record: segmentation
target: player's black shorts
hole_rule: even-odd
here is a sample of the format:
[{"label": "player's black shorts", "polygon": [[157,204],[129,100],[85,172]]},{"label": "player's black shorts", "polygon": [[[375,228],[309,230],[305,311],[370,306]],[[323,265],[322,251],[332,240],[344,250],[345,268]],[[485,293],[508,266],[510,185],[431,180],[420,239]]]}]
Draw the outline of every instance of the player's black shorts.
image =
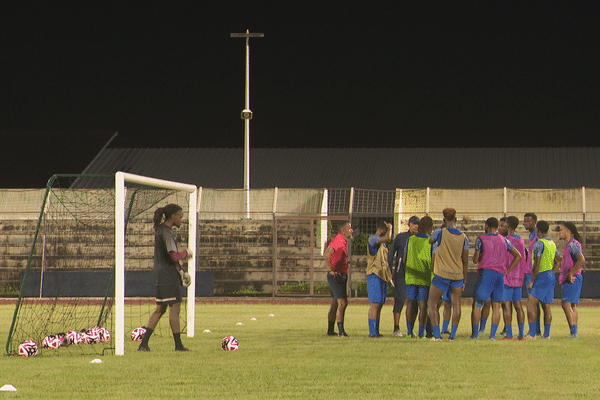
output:
[{"label": "player's black shorts", "polygon": [[340,274],[335,276],[331,273],[327,273],[327,279],[331,289],[331,296],[335,299],[347,299],[347,274]]},{"label": "player's black shorts", "polygon": [[175,284],[172,284],[156,286],[156,305],[166,305],[178,303],[182,302],[181,288],[179,283]]}]

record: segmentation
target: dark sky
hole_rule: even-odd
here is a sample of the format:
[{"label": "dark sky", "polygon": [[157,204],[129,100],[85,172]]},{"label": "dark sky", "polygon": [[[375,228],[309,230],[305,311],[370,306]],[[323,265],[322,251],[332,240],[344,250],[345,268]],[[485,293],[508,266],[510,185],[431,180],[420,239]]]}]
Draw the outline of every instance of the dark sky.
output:
[{"label": "dark sky", "polygon": [[599,146],[599,15],[596,2],[411,2],[410,6],[395,2],[314,2],[320,5],[283,1],[247,2],[124,2],[118,6],[92,2],[47,2],[9,1],[0,6],[0,129],[3,141],[1,188],[42,187],[53,173],[80,173],[117,130],[119,134],[110,147],[244,147],[241,113],[244,103],[245,39],[230,38],[230,32],[264,32],[265,38],[251,39],[251,147],[478,147]]}]

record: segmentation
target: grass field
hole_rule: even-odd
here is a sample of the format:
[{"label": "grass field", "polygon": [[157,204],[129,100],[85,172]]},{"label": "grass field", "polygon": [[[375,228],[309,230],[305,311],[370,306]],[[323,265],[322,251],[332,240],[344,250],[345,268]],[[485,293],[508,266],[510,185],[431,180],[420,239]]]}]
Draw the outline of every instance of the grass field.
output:
[{"label": "grass field", "polygon": [[[134,342],[127,340],[125,356],[94,356],[68,355],[25,358],[7,356],[0,358],[0,386],[10,384],[17,388],[18,392],[0,392],[0,398],[17,398],[78,399],[94,396],[104,399],[178,399],[197,398],[220,399],[314,398],[371,399],[424,399],[447,398],[474,399],[500,399],[597,398],[599,391],[600,318],[597,307],[580,307],[580,340],[565,339],[569,331],[560,306],[553,306],[552,340],[518,341],[470,341],[470,307],[464,306],[457,340],[438,342],[392,337],[392,306],[385,305],[382,313],[381,332],[386,336],[378,339],[368,339],[367,305],[351,303],[347,310],[345,326],[350,338],[326,337],[326,304],[221,303],[203,300],[197,304],[196,337],[182,339],[192,351],[188,353],[174,353],[172,338],[158,337],[151,340],[152,353],[138,353]],[[14,306],[2,305],[0,309],[0,337],[4,346]],[[235,353],[220,350],[220,342],[227,334],[239,338],[240,350]],[[102,364],[89,363],[93,358],[102,358]],[[165,317],[159,324],[169,324]]]}]

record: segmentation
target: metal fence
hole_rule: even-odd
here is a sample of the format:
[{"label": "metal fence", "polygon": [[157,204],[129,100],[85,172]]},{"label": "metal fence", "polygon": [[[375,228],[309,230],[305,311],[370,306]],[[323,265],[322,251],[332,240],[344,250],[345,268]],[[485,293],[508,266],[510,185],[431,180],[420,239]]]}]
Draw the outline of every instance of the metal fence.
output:
[{"label": "metal fence", "polygon": [[[547,220],[551,227],[550,236],[561,246],[558,237],[558,228],[561,221],[573,221],[582,235],[587,270],[600,270],[600,189],[569,189],[527,190],[510,188],[459,190],[427,188],[423,189],[369,190],[352,188],[332,189],[300,189],[280,188],[251,190],[249,197],[244,190],[232,190],[200,188],[198,202],[198,270],[215,272],[215,294],[242,294],[246,291],[280,293],[293,283],[306,288],[305,294],[318,294],[320,285],[325,285],[324,268],[321,264],[323,251],[339,220],[350,219],[359,235],[367,236],[375,233],[377,221],[384,219],[393,222],[395,234],[405,230],[408,218],[413,215],[421,216],[430,215],[436,223],[441,223],[443,209],[450,206],[456,209],[460,228],[469,235],[471,243],[483,232],[485,220],[489,217],[516,216],[521,220],[526,212],[535,212],[540,220]],[[14,274],[22,267],[30,246],[31,220],[36,218],[41,206],[42,190],[0,190],[0,241],[4,249],[0,257],[0,272]],[[364,279],[364,256],[351,248],[351,266],[354,281]],[[527,239],[527,233],[521,224],[516,232]]]}]

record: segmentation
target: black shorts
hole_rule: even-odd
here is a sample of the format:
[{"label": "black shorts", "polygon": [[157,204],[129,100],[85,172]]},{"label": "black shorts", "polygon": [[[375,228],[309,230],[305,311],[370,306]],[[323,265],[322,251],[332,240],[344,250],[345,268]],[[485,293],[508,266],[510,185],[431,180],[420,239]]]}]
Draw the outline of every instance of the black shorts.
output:
[{"label": "black shorts", "polygon": [[173,284],[156,286],[156,305],[166,305],[180,303],[182,302],[181,287],[179,283]]},{"label": "black shorts", "polygon": [[341,274],[335,277],[332,273],[328,272],[327,277],[328,282],[330,286],[331,292],[331,296],[335,299],[347,299],[347,274]]}]

